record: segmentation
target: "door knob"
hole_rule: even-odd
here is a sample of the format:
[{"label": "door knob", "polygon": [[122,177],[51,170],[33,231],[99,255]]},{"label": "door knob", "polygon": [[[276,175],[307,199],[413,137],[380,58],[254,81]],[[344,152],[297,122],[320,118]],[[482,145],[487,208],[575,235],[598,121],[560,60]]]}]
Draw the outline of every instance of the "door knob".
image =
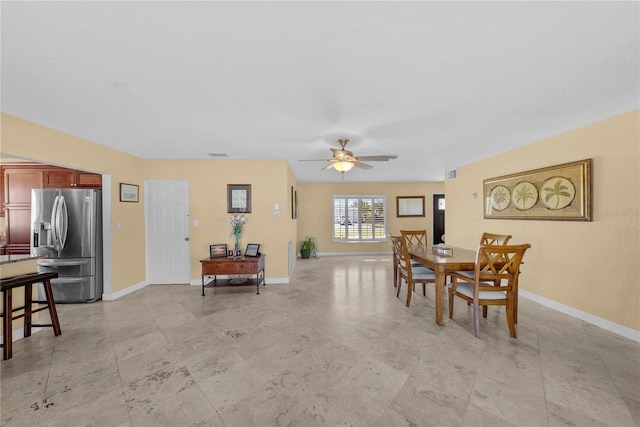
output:
[{"label": "door knob", "polygon": [[183,240],[188,241],[191,239],[188,237],[187,237]]}]

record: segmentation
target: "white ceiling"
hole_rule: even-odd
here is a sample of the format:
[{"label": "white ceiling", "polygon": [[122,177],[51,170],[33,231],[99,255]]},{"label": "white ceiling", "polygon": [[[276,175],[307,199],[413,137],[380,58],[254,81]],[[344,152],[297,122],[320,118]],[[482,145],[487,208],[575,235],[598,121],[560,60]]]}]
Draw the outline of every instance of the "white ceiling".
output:
[{"label": "white ceiling", "polygon": [[328,159],[339,137],[351,138],[348,148],[357,155],[398,154],[397,160],[371,163],[373,170],[354,169],[343,177],[347,181],[443,181],[445,172],[480,159],[639,108],[639,2],[306,2],[154,2],[21,2],[1,1],[1,110],[146,159],[208,159],[208,153],[226,153],[230,159],[287,159],[300,182],[340,181],[339,172],[321,169],[326,163],[297,161],[301,159]]}]

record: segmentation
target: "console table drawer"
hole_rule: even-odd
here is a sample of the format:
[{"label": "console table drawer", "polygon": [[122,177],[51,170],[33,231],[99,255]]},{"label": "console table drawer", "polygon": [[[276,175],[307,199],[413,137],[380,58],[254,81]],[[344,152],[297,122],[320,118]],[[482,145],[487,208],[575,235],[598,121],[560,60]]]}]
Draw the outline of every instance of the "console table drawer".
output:
[{"label": "console table drawer", "polygon": [[203,265],[203,274],[218,275],[250,274],[251,274],[256,272],[257,263],[253,262],[246,262],[230,261],[228,262],[208,263]]}]

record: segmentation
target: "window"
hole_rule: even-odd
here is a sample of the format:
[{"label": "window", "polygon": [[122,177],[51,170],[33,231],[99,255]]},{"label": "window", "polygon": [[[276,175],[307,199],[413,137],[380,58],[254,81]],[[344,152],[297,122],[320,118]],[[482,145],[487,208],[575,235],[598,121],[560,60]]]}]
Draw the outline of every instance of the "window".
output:
[{"label": "window", "polygon": [[343,195],[335,195],[333,198],[333,242],[383,242],[387,240],[386,221],[386,217],[387,205],[386,196],[376,195],[371,196]]}]

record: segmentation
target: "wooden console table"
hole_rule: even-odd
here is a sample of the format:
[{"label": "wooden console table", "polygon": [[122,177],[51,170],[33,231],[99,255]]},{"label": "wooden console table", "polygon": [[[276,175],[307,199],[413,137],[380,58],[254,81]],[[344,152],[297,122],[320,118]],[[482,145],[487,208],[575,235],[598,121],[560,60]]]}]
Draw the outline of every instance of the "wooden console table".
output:
[{"label": "wooden console table", "polygon": [[[200,260],[202,267],[202,296],[206,295],[204,291],[205,287],[239,286],[256,286],[257,294],[259,294],[259,288],[260,284],[265,285],[265,259],[266,255],[262,254],[256,257],[243,257],[238,259],[228,258],[206,258]],[[250,277],[240,283],[233,283],[235,279],[228,277],[235,275],[247,275],[256,277]],[[227,279],[218,279],[218,276],[228,276]]]}]

